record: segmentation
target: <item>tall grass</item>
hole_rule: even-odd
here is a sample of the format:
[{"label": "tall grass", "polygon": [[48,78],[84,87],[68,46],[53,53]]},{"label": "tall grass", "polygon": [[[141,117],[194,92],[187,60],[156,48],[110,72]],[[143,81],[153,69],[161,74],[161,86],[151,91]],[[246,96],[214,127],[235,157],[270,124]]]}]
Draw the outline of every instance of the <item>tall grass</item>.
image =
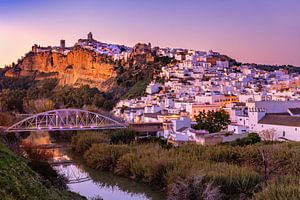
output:
[{"label": "tall grass", "polygon": [[263,188],[261,192],[257,193],[254,198],[256,200],[293,200],[300,199],[300,182],[299,177],[297,177],[290,175],[286,175],[288,176],[284,176],[276,178],[275,180],[270,182],[267,186]]},{"label": "tall grass", "polygon": [[119,145],[99,144],[93,144],[91,148],[84,153],[84,157],[87,162],[87,164],[93,168],[97,169],[106,170],[113,170],[119,158],[130,151],[130,147],[126,145]]},{"label": "tall grass", "polygon": [[[89,166],[96,169],[109,170],[118,175],[144,182],[156,187],[162,188],[167,192],[169,199],[178,199],[182,198],[191,199],[211,199],[210,197],[230,199],[241,199],[250,198],[266,184],[277,177],[291,173],[299,178],[300,164],[300,149],[298,144],[287,144],[283,143],[275,144],[267,144],[259,143],[254,145],[240,146],[223,145],[211,146],[185,145],[177,148],[165,148],[158,143],[142,143],[120,144],[102,143],[94,144],[84,153],[84,158]],[[176,193],[176,189],[183,192]]]},{"label": "tall grass", "polygon": [[110,141],[110,139],[106,133],[96,132],[90,131],[88,132],[83,132],[72,137],[71,148],[78,153],[83,153],[87,150],[93,145],[91,144],[104,143],[109,143]]}]

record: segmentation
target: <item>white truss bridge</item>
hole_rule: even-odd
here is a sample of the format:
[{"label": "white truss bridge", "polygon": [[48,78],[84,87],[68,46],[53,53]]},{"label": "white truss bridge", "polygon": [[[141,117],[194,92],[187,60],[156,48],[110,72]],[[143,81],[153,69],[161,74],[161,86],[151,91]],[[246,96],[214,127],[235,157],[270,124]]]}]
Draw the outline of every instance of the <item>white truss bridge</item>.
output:
[{"label": "white truss bridge", "polygon": [[121,129],[126,128],[126,125],[119,122],[113,119],[98,113],[77,109],[59,109],[55,110],[52,110],[30,116],[16,123],[5,130],[5,132],[15,132],[38,131],[52,131],[75,130],[98,130]]}]

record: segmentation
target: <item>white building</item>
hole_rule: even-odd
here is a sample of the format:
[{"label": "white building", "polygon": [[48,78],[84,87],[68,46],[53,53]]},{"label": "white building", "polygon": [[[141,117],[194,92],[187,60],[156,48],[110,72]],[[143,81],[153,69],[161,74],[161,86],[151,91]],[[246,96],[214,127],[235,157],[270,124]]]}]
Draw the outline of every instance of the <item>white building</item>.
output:
[{"label": "white building", "polygon": [[151,82],[148,86],[147,85],[146,92],[148,94],[152,94],[160,92],[159,91],[161,86],[159,85],[161,84]]},{"label": "white building", "polygon": [[238,134],[248,132],[253,132],[262,133],[262,131],[270,130],[274,131],[275,137],[274,139],[279,140],[285,140],[300,141],[300,101],[299,100],[295,101],[264,101],[248,102],[246,105],[249,114],[236,117],[236,121],[231,124],[228,128],[228,130]]}]

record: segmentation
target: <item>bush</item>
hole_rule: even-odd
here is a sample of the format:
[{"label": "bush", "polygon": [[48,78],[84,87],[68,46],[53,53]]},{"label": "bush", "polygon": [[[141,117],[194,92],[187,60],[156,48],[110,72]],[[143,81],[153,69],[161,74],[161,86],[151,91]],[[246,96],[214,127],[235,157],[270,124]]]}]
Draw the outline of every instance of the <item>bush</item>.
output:
[{"label": "bush", "polygon": [[120,130],[114,131],[110,133],[109,134],[111,143],[114,144],[129,144],[133,142],[134,141],[137,134],[136,132],[130,129],[124,129]]},{"label": "bush", "polygon": [[132,86],[124,97],[122,97],[123,99],[128,98],[133,98],[142,96],[144,94],[144,90],[145,91],[148,84],[148,82],[144,80],[139,80],[141,81],[138,81]]},{"label": "bush", "polygon": [[239,166],[222,163],[223,164],[218,164],[214,165],[209,169],[205,169],[206,172],[205,175],[206,178],[211,181],[215,184],[220,186],[220,188],[224,193],[229,195],[238,194],[244,194],[251,195],[255,187],[259,185],[263,179],[263,177],[256,172],[246,167],[241,167]]},{"label": "bush", "polygon": [[167,139],[154,137],[146,137],[138,139],[138,143],[142,144],[151,143],[158,143],[161,147],[166,149],[170,149],[172,148],[172,144],[168,143]]},{"label": "bush", "polygon": [[93,145],[91,144],[105,143],[109,143],[110,141],[110,140],[106,133],[97,132],[93,132],[92,131],[88,132],[84,132],[76,133],[78,134],[73,137],[72,136],[71,148],[78,153],[83,153],[87,150]]},{"label": "bush", "polygon": [[91,148],[84,153],[84,158],[89,166],[95,169],[108,170],[113,170],[119,158],[130,151],[130,146],[124,145],[119,145],[99,144],[93,144]]},{"label": "bush", "polygon": [[23,104],[24,110],[28,113],[39,113],[51,110],[55,109],[54,108],[54,103],[49,99],[47,99],[43,98],[45,99],[39,99],[33,100],[25,99],[23,100]]},{"label": "bush", "polygon": [[215,186],[211,183],[206,183],[202,175],[194,175],[186,179],[182,179],[180,178],[168,187],[167,198],[167,200],[182,200],[180,199],[189,200],[193,200],[197,199],[202,200],[218,200],[222,199],[222,195],[220,190],[218,189],[220,188]]},{"label": "bush", "polygon": [[300,199],[300,182],[299,177],[289,175],[287,176],[279,177],[275,180],[271,182],[265,187],[263,188],[261,192],[257,193],[254,198],[256,200],[270,200],[289,200]]},{"label": "bush", "polygon": [[203,157],[215,162],[225,162],[234,163],[238,163],[238,162],[240,158],[240,151],[238,151],[238,148],[228,146],[216,145],[218,146],[213,146],[209,148],[206,149],[204,154]]},{"label": "bush", "polygon": [[0,126],[8,126],[12,125],[15,120],[16,117],[12,114],[9,112],[0,112]]},{"label": "bush", "polygon": [[138,179],[156,186],[166,186],[166,174],[172,163],[171,159],[167,156],[167,152],[166,152],[157,144],[146,144],[144,145],[139,145],[133,149],[130,153],[123,155],[118,161],[115,171],[116,174],[129,176],[134,179]]},{"label": "bush", "polygon": [[235,146],[243,146],[255,144],[261,142],[261,139],[257,133],[249,133],[246,138],[238,139],[232,142],[229,142],[230,145]]},{"label": "bush", "polygon": [[[97,169],[110,170],[119,175],[148,183],[151,185],[168,190],[169,199],[177,199],[181,198],[186,199],[204,199],[206,189],[214,194],[216,187],[221,191],[224,199],[241,198],[249,198],[261,188],[263,182],[271,180],[275,178],[290,173],[299,178],[300,164],[300,145],[293,143],[281,143],[268,145],[263,143],[259,143],[254,145],[240,146],[223,145],[211,146],[201,146],[193,144],[184,145],[177,148],[165,148],[158,143],[151,143],[151,140],[128,145],[120,144],[95,144],[85,153],[84,157],[89,166]],[[202,186],[197,187],[200,181]],[[196,175],[201,177],[192,177]]]}]

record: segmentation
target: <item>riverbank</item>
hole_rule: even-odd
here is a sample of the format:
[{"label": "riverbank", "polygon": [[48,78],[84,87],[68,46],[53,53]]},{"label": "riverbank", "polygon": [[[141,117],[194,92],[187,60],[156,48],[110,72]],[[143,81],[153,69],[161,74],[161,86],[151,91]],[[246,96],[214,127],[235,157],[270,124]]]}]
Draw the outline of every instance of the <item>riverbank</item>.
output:
[{"label": "riverbank", "polygon": [[[28,164],[36,170],[43,177],[47,180],[47,184],[57,185],[59,187],[66,188],[70,191],[77,193],[89,199],[97,200],[98,199],[111,200],[115,199],[130,200],[161,200],[165,199],[162,193],[149,187],[148,185],[115,175],[114,173],[95,170],[87,166],[84,161],[82,154],[75,153],[68,148],[72,137],[77,132],[31,132],[28,136],[24,136],[21,142],[23,148],[28,154],[29,161]],[[49,160],[52,164],[52,168],[48,168],[51,166],[45,166],[45,162],[38,162],[44,160]],[[47,147],[47,149],[41,149],[37,152],[31,147]],[[33,167],[32,163],[37,163]],[[38,153],[38,157],[36,157],[36,153]],[[29,145],[30,148],[25,148]]]},{"label": "riverbank", "polygon": [[130,179],[124,177],[118,176],[111,172],[107,171],[102,171],[96,170],[88,166],[85,162],[82,154],[75,153],[71,150],[67,150],[66,154],[73,161],[73,165],[66,167],[64,165],[64,171],[68,171],[68,169],[73,169],[71,171],[76,171],[77,177],[84,177],[89,176],[90,180],[74,184],[68,184],[70,190],[78,193],[84,196],[89,199],[93,199],[98,196],[106,200],[120,199],[125,200],[161,200],[165,199],[163,193],[150,187],[146,184],[139,182],[134,181]]},{"label": "riverbank", "polygon": [[29,167],[26,162],[23,158],[17,156],[8,149],[4,144],[0,142],[0,199],[4,199],[11,200],[15,199],[18,200],[39,199],[44,200],[55,200],[59,199],[66,200],[81,200],[86,199],[77,194],[64,189],[64,190],[53,187],[47,187],[43,184],[41,176],[40,176]]},{"label": "riverbank", "polygon": [[73,139],[72,145],[73,150],[84,154],[84,159],[88,166],[97,170],[104,171],[109,171],[117,175],[129,178],[133,180],[147,183],[149,186],[161,189],[166,193],[168,199],[172,200],[179,199],[276,199],[300,199],[300,184],[299,180],[300,160],[300,145],[297,143],[274,143],[268,144],[261,142],[254,145],[247,145],[241,146],[237,143],[224,145],[210,146],[185,145],[178,148],[170,148],[160,143],[141,143],[133,142],[126,144],[122,144],[107,142],[107,135],[99,133],[81,133]]}]

